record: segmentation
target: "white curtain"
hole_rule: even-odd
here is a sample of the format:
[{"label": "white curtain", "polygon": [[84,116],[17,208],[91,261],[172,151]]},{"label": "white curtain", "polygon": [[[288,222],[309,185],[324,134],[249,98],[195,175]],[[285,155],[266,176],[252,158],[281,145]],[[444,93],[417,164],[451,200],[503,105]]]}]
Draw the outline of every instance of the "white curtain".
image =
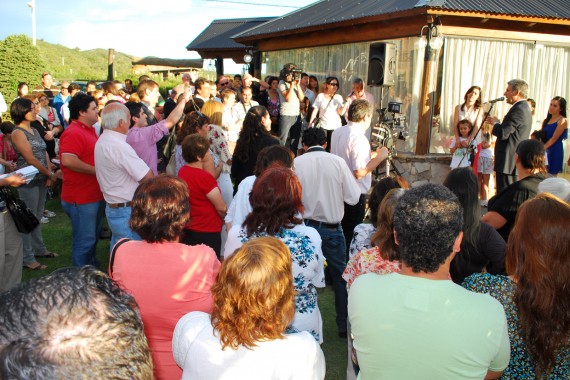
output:
[{"label": "white curtain", "polygon": [[[352,92],[352,80],[357,77],[362,78],[366,84],[367,79],[369,48],[371,42],[358,43],[265,52],[266,61],[263,67],[263,76],[270,75],[277,75],[285,63],[292,62],[310,75],[315,75],[321,84],[327,76],[335,76],[339,78],[340,85],[339,92],[344,98]],[[399,39],[382,41],[395,44],[397,51],[397,65],[396,82],[394,86],[382,88],[378,87],[367,88],[374,96],[376,103],[373,107],[387,107],[389,101],[397,101],[403,103],[410,135],[406,141],[398,141],[396,146],[399,151],[414,151],[415,147],[418,118],[418,107],[423,68],[423,49],[418,49],[417,36]],[[377,121],[376,114],[373,122]]]},{"label": "white curtain", "polygon": [[[439,134],[435,133],[432,139],[430,151],[434,153],[448,152],[445,146],[446,140],[443,136],[453,136],[452,124],[454,107],[463,102],[464,94],[470,86],[476,85],[482,88],[482,100],[486,101],[503,96],[509,80],[519,78],[529,82],[529,97],[536,100],[533,130],[539,128],[547,113],[550,100],[556,96],[562,96],[568,100],[570,96],[570,80],[568,75],[570,67],[570,47],[550,46],[543,44],[536,45],[530,42],[520,42],[478,39],[461,37],[446,37],[444,51],[441,102],[441,123]],[[497,102],[492,113],[501,118],[507,113],[510,106],[505,102]],[[565,162],[569,152],[569,143],[565,141]]]}]

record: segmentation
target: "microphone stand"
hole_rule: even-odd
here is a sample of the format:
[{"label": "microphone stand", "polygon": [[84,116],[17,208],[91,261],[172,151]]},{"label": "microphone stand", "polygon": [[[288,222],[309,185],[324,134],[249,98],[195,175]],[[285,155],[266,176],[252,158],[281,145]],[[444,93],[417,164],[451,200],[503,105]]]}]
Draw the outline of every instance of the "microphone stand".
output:
[{"label": "microphone stand", "polygon": [[[469,141],[468,145],[466,148],[468,152],[469,148],[470,144],[471,146],[472,141],[476,140],[477,136],[478,136],[485,121],[492,110],[495,104],[495,102],[490,102],[491,105],[488,111],[484,114],[484,118],[481,120],[483,120],[481,124],[478,128],[476,133],[472,139],[470,140]],[[460,168],[463,161],[467,155],[467,152],[462,158],[458,166]]]}]

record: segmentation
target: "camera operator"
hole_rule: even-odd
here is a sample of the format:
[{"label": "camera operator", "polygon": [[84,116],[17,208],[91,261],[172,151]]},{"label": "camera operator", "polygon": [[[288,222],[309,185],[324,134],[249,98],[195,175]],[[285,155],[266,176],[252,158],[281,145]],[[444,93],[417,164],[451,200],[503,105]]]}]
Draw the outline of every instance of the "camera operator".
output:
[{"label": "camera operator", "polygon": [[296,65],[290,63],[286,63],[280,73],[278,91],[280,102],[279,137],[281,146],[285,146],[291,129],[296,123],[300,123],[300,102],[304,100],[304,93],[300,85],[300,77]]}]

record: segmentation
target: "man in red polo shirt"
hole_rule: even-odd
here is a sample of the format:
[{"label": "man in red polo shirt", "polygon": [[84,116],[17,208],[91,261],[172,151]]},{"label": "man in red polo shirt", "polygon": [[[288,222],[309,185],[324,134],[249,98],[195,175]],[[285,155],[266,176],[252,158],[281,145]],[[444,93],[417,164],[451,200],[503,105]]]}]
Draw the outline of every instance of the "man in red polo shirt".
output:
[{"label": "man in red polo shirt", "polygon": [[62,207],[71,219],[72,227],[72,260],[74,266],[98,265],[95,255],[99,233],[101,229],[105,206],[102,193],[95,174],[94,149],[98,137],[93,126],[98,120],[98,110],[96,102],[92,96],[82,93],[77,93],[69,102],[70,117],[72,121],[60,138],[60,146],[61,168],[63,172],[63,181],[61,199]]}]

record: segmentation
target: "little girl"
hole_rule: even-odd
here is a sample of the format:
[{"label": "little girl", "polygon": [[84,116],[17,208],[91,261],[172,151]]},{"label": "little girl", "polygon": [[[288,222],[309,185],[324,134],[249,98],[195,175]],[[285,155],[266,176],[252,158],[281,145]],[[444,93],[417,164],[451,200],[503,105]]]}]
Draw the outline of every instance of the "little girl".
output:
[{"label": "little girl", "polygon": [[[450,151],[453,155],[452,160],[450,166],[453,169],[460,167],[466,167],[470,166],[470,157],[469,146],[463,147],[461,143],[469,141],[469,137],[473,129],[473,124],[468,119],[463,119],[458,122],[456,127],[460,136],[458,140],[456,137],[450,144]],[[468,144],[472,146],[472,143]]]},{"label": "little girl", "polygon": [[479,185],[480,205],[486,207],[487,205],[487,200],[489,188],[489,180],[493,170],[493,152],[491,148],[492,142],[491,125],[485,122],[481,128],[481,140],[479,154],[479,158],[477,164],[478,173],[477,173]]}]

